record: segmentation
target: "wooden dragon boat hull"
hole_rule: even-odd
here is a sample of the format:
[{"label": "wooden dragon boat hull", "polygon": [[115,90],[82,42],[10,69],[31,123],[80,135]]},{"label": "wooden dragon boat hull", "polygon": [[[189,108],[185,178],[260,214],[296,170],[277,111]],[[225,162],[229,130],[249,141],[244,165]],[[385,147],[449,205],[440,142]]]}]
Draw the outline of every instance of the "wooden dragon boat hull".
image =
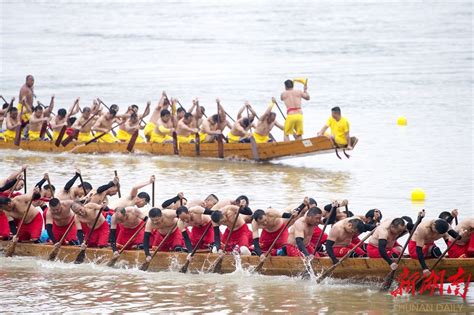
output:
[{"label": "wooden dragon boat hull", "polygon": [[[321,136],[305,139],[286,142],[261,143],[257,145],[258,159],[261,161],[298,156],[334,152],[334,147],[331,141],[327,137]],[[23,140],[18,147],[12,142],[4,142],[0,141],[0,149],[11,149],[15,150],[19,149],[31,151],[54,152],[68,152],[75,148],[73,153],[97,153],[101,154],[108,153],[128,153],[127,148],[128,143],[92,143],[86,146],[73,142],[64,147],[61,144],[58,148],[52,141],[31,141]],[[218,146],[217,143],[201,143],[198,151],[195,144],[180,144],[178,156],[191,157],[219,158]],[[165,144],[155,143],[136,143],[134,147],[133,153],[141,154],[164,155],[175,155],[173,144],[169,143]],[[229,158],[254,159],[252,152],[252,145],[249,143],[224,143],[224,158]]]},{"label": "wooden dragon boat hull", "polygon": [[[362,258],[349,258],[333,271],[332,277],[342,279],[377,280],[383,279],[391,269],[383,259]],[[302,258],[277,256],[267,258],[261,273],[274,276],[282,275],[289,276],[299,276],[305,269]],[[152,260],[148,270],[152,272],[178,270],[186,261],[187,253],[161,252]],[[462,259],[447,259],[442,260],[435,270],[440,271],[445,270],[445,279],[457,273],[460,266],[467,275],[474,275],[474,258]],[[14,255],[23,256],[32,256],[46,259],[53,249],[53,245],[24,243],[18,243]],[[143,250],[129,250],[123,252],[116,266],[138,267],[146,260]],[[197,253],[188,268],[188,272],[197,272],[205,270],[217,258],[218,254]],[[86,252],[86,261],[104,264],[113,256],[111,249],[89,248]],[[62,246],[57,259],[68,263],[74,261],[80,250],[78,246]],[[230,273],[236,271],[236,261],[232,255],[226,255],[223,260],[221,273]],[[259,256],[240,256],[242,268],[249,269],[259,264]],[[330,258],[314,258],[313,266],[316,273],[331,266]],[[412,272],[420,272],[420,267],[418,261],[413,259],[401,259],[400,268],[406,267]],[[10,243],[6,241],[0,241],[0,245],[4,248]],[[429,266],[434,263],[433,259],[426,261]]]}]

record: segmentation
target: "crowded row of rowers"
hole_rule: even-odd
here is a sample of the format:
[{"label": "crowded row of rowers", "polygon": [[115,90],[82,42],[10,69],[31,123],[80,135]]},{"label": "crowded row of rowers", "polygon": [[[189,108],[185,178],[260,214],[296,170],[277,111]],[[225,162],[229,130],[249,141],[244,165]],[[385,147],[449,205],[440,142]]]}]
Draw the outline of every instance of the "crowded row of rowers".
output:
[{"label": "crowded row of rowers", "polygon": [[[311,259],[315,256],[329,256],[335,263],[360,242],[359,235],[368,231],[372,232],[368,242],[354,251],[353,257],[383,258],[394,270],[399,266],[392,260],[402,254],[398,239],[415,228],[413,236],[408,247],[410,257],[418,259],[425,273],[430,273],[424,258],[439,257],[441,252],[435,241],[442,238],[448,243],[456,240],[449,253],[449,257],[474,257],[474,218],[467,218],[454,227],[450,226],[459,211],[442,212],[438,219],[425,220],[416,227],[411,218],[406,216],[382,221],[382,213],[375,208],[360,216],[355,215],[347,209],[348,200],[334,201],[320,209],[314,199],[306,197],[299,206],[292,206],[283,211],[272,208],[252,211],[247,197],[243,195],[233,200],[220,200],[213,193],[203,200],[187,200],[182,192],[163,203],[161,208],[153,207],[146,213],[141,209],[154,198],[139,190],[147,185],[154,184],[154,177],[136,186],[127,194],[112,202],[107,199],[121,192],[118,176],[112,181],[95,189],[87,182],[83,182],[79,171],[58,192],[49,182],[47,174],[37,183],[32,191],[22,195],[14,191],[23,185],[20,171],[2,182],[0,202],[0,232],[3,237],[13,237],[21,241],[37,241],[45,227],[50,240],[57,245],[67,231],[63,241],[72,244],[84,244],[84,235],[89,235],[87,247],[105,247],[111,245],[113,252],[127,243],[130,248],[144,248],[147,260],[151,259],[150,248],[162,242],[161,251],[185,250],[190,252],[202,237],[201,248],[260,255],[271,249],[270,255],[305,256]],[[327,225],[333,225],[327,235],[324,230]],[[78,178],[81,184],[74,185]],[[209,224],[214,229],[206,229]],[[127,242],[134,236],[133,242]],[[145,230],[140,228],[145,223]]]},{"label": "crowded row of rowers", "polygon": [[[280,97],[287,109],[286,117],[274,97],[266,110],[259,117],[248,101],[239,111],[235,120],[225,111],[219,99],[217,99],[217,113],[208,117],[205,110],[196,98],[189,109],[185,109],[177,99],[170,98],[163,92],[160,100],[155,108],[151,110],[151,102],[147,103],[144,112],[140,115],[138,105],[131,105],[124,114],[119,114],[119,107],[114,104],[109,107],[98,98],[94,100],[92,106],[80,108],[79,97],[68,110],[61,108],[53,118],[55,99],[53,94],[50,104],[46,106],[39,102],[37,106],[33,105],[34,94],[33,90],[34,80],[33,76],[28,76],[20,91],[20,101],[15,108],[13,99],[9,104],[6,100],[0,112],[0,138],[9,141],[21,141],[21,133],[27,140],[52,140],[65,146],[71,141],[86,142],[95,141],[107,143],[124,142],[142,143],[146,141],[156,143],[188,143],[199,142],[208,143],[223,139],[230,143],[244,143],[254,141],[260,143],[275,141],[271,131],[275,126],[284,131],[284,140],[288,141],[292,135],[295,139],[301,139],[303,134],[302,99],[309,100],[307,89],[307,81],[304,81],[304,91],[295,89],[291,80],[285,81],[285,88]],[[322,135],[330,127],[332,132],[331,139],[339,146],[351,149],[355,144],[349,133],[349,123],[341,114],[340,107],[335,107],[331,112],[331,116],[318,134]],[[285,121],[283,125],[276,120],[276,113],[271,111],[276,104]],[[6,120],[5,132],[1,132],[4,119]],[[148,122],[142,120],[152,112]],[[225,138],[223,134],[226,128],[230,129]],[[74,117],[80,112],[80,118]],[[142,129],[144,137],[139,134]],[[105,112],[101,106],[106,107]]]}]

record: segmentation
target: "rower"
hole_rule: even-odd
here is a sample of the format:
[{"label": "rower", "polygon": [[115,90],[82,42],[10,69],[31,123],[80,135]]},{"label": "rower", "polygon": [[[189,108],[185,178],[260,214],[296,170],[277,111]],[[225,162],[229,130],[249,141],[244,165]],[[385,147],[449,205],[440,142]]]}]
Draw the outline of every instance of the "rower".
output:
[{"label": "rower", "polygon": [[81,174],[81,172],[79,169],[75,169],[75,174],[65,185],[63,189],[59,191],[56,197],[61,200],[76,200],[85,197],[84,191],[85,189],[87,195],[92,191],[92,185],[88,182],[84,182],[75,187],[72,187]]},{"label": "rower", "polygon": [[9,142],[13,142],[15,140],[16,134],[18,127],[22,125],[21,119],[19,116],[18,109],[14,107],[11,107],[6,117],[6,129],[4,133],[4,135],[5,141]]},{"label": "rower", "polygon": [[[284,126],[279,123],[276,119],[276,113],[272,112],[273,107],[276,101],[275,98],[272,98],[272,103],[268,107],[266,111],[259,118],[257,124],[253,133],[253,136],[257,144],[258,143],[265,143],[275,141],[270,138],[270,133],[274,126],[278,127],[279,129],[284,130]],[[256,113],[250,105],[249,109],[255,117],[257,117]]]},{"label": "rower", "polygon": [[89,120],[92,113],[99,112],[99,108],[98,104],[94,99],[94,105],[92,109],[89,107],[84,107],[82,112],[82,116],[74,122],[71,128],[79,131],[78,138],[77,137],[78,142],[87,142],[93,139],[91,132],[92,127],[95,123],[97,119],[97,116]]},{"label": "rower", "polygon": [[[61,201],[56,198],[52,198],[49,202],[49,208],[47,212],[45,218],[45,227],[49,238],[55,245],[59,245],[58,241],[59,242],[63,236],[67,229],[75,213],[71,210],[71,206],[74,202],[71,200]],[[76,227],[74,224],[65,238],[63,244],[77,245],[77,232]]]},{"label": "rower", "polygon": [[206,197],[204,201],[202,200],[192,200],[187,203],[188,208],[191,207],[196,206],[200,206],[204,208],[212,209],[219,201],[219,198],[214,194],[210,194],[210,195]]},{"label": "rower", "polygon": [[305,215],[296,220],[294,224],[289,229],[288,241],[285,247],[287,257],[288,256],[294,257],[299,256],[304,256],[308,259],[311,260],[313,257],[314,248],[311,244],[311,240],[313,235],[315,226],[316,226],[322,223],[322,211],[317,207],[312,207],[307,211]]},{"label": "rower", "polygon": [[19,102],[17,107],[19,112],[21,112],[23,105],[22,101],[25,100],[26,108],[23,109],[23,114],[20,118],[23,124],[27,124],[30,118],[33,107],[33,98],[35,97],[34,90],[34,83],[35,81],[33,75],[27,75],[26,77],[25,84],[21,88],[19,94]]},{"label": "rower", "polygon": [[48,201],[52,198],[53,198],[55,190],[55,186],[53,185],[50,186],[49,184],[44,185],[44,183],[48,180],[49,176],[48,173],[45,173],[43,177],[43,178],[34,186],[39,188],[41,194],[41,198],[46,200]]},{"label": "rower", "polygon": [[284,83],[285,87],[285,91],[281,93],[281,99],[285,104],[287,108],[287,116],[284,127],[284,141],[290,141],[289,135],[294,135],[295,140],[302,139],[303,131],[303,116],[301,106],[302,99],[309,101],[310,97],[307,91],[307,83],[305,83],[303,91],[298,90],[294,90],[294,84],[292,80],[286,80]]},{"label": "rower", "polygon": [[50,124],[51,128],[53,131],[53,141],[54,141],[58,138],[61,131],[64,126],[67,126],[67,122],[69,118],[79,112],[79,102],[80,98],[77,98],[74,103],[69,109],[67,112],[66,109],[62,108],[59,109],[56,116],[51,120]]},{"label": "rower", "polygon": [[[323,213],[324,222],[326,221],[324,220],[329,220],[328,224],[333,224],[339,221],[347,218],[353,216],[352,212],[346,210],[342,211],[340,209],[346,207],[344,206],[348,205],[348,200],[345,199],[341,201],[334,200],[332,204],[329,204],[325,205],[322,211]],[[330,218],[330,216],[331,210],[335,207],[336,207],[336,209],[331,216]]]},{"label": "rower", "polygon": [[336,106],[331,109],[331,116],[326,123],[318,133],[318,136],[323,136],[328,128],[332,129],[331,130],[331,134],[329,137],[336,147],[346,148],[350,150],[355,146],[358,141],[357,137],[350,137],[350,131],[349,122],[346,118],[341,116],[341,108]]},{"label": "rower", "polygon": [[[129,142],[132,137],[133,134],[138,131],[144,128],[145,127],[140,124],[143,115],[138,116],[138,114],[134,112],[132,112],[126,122],[122,125],[121,124],[117,133],[117,139],[123,142]],[[144,143],[145,141],[139,134],[136,139],[136,143]]]},{"label": "rower", "polygon": [[122,122],[117,116],[117,110],[111,107],[108,111],[101,116],[94,124],[92,128],[92,132],[93,131],[100,134],[105,133],[105,135],[99,138],[98,141],[100,143],[114,143],[119,141],[114,135],[110,133],[112,126],[115,123]]},{"label": "rower", "polygon": [[135,206],[139,208],[142,208],[147,205],[150,201],[150,197],[148,193],[144,192],[139,192],[139,190],[151,184],[155,181],[155,177],[153,174],[148,181],[143,183],[138,184],[132,188],[129,194],[123,196],[115,202],[111,203],[110,208],[114,209],[120,207],[126,207]]},{"label": "rower", "polygon": [[233,125],[230,131],[227,136],[229,143],[249,143],[252,135],[250,132],[250,128],[252,127],[252,122],[253,116],[249,117],[240,117],[242,111],[251,104],[246,103],[239,111],[237,121]]},{"label": "rower", "polygon": [[[187,251],[191,252],[202,236],[207,226],[211,220],[210,215],[212,215],[213,211],[199,206],[195,206],[188,209],[186,206],[180,206],[176,212],[179,219],[178,223],[178,227],[182,234]],[[208,249],[214,241],[214,230],[209,229],[203,240],[203,241],[198,249]]]},{"label": "rower", "polygon": [[[4,211],[7,216],[9,222],[10,231],[18,241],[22,241],[39,242],[43,226],[43,219],[40,211],[36,209],[35,203],[39,200],[41,196],[38,189],[36,188],[30,193],[18,196],[12,199],[5,197],[0,197],[0,209]],[[26,210],[32,197],[34,201],[31,205],[28,213],[21,227],[20,231],[16,230]]]},{"label": "rower", "polygon": [[[238,212],[245,215],[252,215],[252,211],[247,207],[232,205],[224,206],[221,210],[216,210],[212,213],[211,217],[214,229],[214,243],[215,249],[221,252],[221,242],[219,230],[219,226],[224,225],[226,228],[222,238],[226,241],[235,219]],[[243,217],[242,216],[238,216],[230,238],[228,242],[225,246],[224,251],[235,251],[243,255],[250,255],[251,253],[249,249],[252,242],[252,233],[249,229]],[[241,205],[245,204],[242,200]]]},{"label": "rower", "polygon": [[195,141],[195,134],[200,130],[197,128],[193,128],[191,127],[193,120],[194,119],[192,114],[190,113],[186,113],[183,118],[184,119],[179,120],[177,125],[176,132],[177,133],[178,143],[194,143]]},{"label": "rower", "polygon": [[[114,213],[111,218],[110,235],[110,243],[115,256],[118,252],[117,249],[121,249],[127,242],[140,228],[142,223],[145,219],[145,216],[139,208],[132,206],[126,207],[116,207]],[[138,248],[143,242],[144,232],[142,229],[141,231],[128,246],[126,249]]]},{"label": "rower", "polygon": [[[90,202],[85,205],[75,202],[71,205],[71,209],[76,216],[75,219],[77,231],[77,238],[80,244],[83,244],[84,240],[84,235],[89,235],[91,227],[93,226],[98,214],[97,212],[104,206],[94,203],[90,203]],[[94,230],[92,232],[87,244],[88,247],[107,247],[109,240],[109,226],[106,221],[103,215],[100,215]]]},{"label": "rower", "polygon": [[187,205],[187,200],[184,196],[184,194],[183,192],[179,192],[176,196],[167,200],[162,203],[162,208],[164,209],[168,209],[177,210],[180,206]]},{"label": "rower", "polygon": [[[275,239],[284,228],[284,230],[280,235],[270,254],[270,255],[275,256],[277,255],[277,251],[281,249],[288,241],[288,230],[286,227],[286,221],[292,217],[292,214],[296,216],[299,212],[294,209],[292,213],[282,212],[270,207],[266,211],[259,209],[254,212],[252,216],[253,219],[252,224],[253,244],[255,255],[262,256],[266,252],[267,252]],[[259,229],[262,229],[261,235],[259,235]]]},{"label": "rower", "polygon": [[447,237],[446,233],[453,238],[460,238],[459,234],[455,230],[451,229],[449,223],[443,219],[433,219],[421,222],[413,234],[413,236],[408,245],[410,257],[414,259],[418,259],[423,270],[423,275],[428,277],[431,273],[425,261],[425,258],[439,258],[442,254],[441,249],[434,244],[436,240]]},{"label": "rower", "polygon": [[363,219],[364,223],[370,225],[375,225],[379,224],[382,220],[382,214],[380,210],[378,209],[370,209],[365,215]]},{"label": "rower", "polygon": [[160,114],[160,118],[155,122],[155,128],[151,131],[150,136],[150,142],[157,143],[172,143],[173,141],[172,133],[174,132],[173,121],[171,117],[171,113],[167,109],[163,109]]},{"label": "rower", "polygon": [[[48,111],[50,114],[50,110],[51,106],[47,108],[44,112],[41,105],[37,105],[37,106],[33,108],[33,113],[30,117],[29,123],[28,138],[30,141],[34,141],[43,140],[45,139],[41,139],[40,135],[43,123],[44,122],[49,122],[49,118]],[[53,98],[52,103],[54,99],[54,95]]]},{"label": "rower", "polygon": [[[329,233],[328,238],[326,241],[326,249],[329,256],[335,265],[338,261],[336,257],[343,257],[357,245],[353,241],[354,237],[356,237],[361,233],[365,232],[365,227],[363,221],[357,218],[347,218],[342,220],[335,223],[332,227]],[[359,247],[353,253],[351,257],[362,257],[366,255],[364,251]]]},{"label": "rower", "polygon": [[143,245],[147,263],[151,260],[150,250],[150,244],[154,246],[159,244],[167,234],[171,231],[171,234],[161,247],[160,251],[170,252],[171,251],[181,251],[184,245],[184,241],[180,232],[176,224],[178,220],[175,210],[161,210],[157,208],[152,208],[148,214],[149,219],[146,224]]},{"label": "rower", "polygon": [[[17,171],[12,172],[8,177],[4,179],[0,179],[0,196],[8,197],[11,192],[11,191],[14,187],[16,191],[19,191],[23,189],[24,185],[23,173],[28,167],[28,165],[22,165],[20,169]],[[16,196],[17,194],[13,195]],[[19,181],[18,183],[16,182]]]},{"label": "rower", "polygon": [[219,115],[215,114],[203,120],[199,134],[200,134],[200,141],[203,143],[211,143],[215,141],[217,136],[222,134],[222,131],[218,129],[218,116]]},{"label": "rower", "polygon": [[[10,109],[10,104],[5,102],[0,110],[0,141],[3,140],[5,140],[4,135],[3,123],[7,114]],[[12,103],[14,102],[14,98],[13,97]]]},{"label": "rower", "polygon": [[[474,218],[468,218],[461,221],[454,229],[457,233],[461,233],[464,231],[461,238],[451,247],[448,253],[450,258],[470,258],[474,257]],[[454,241],[454,237],[449,237],[449,244]]]},{"label": "rower", "polygon": [[158,119],[160,118],[161,112],[163,109],[164,102],[168,99],[164,90],[160,99],[157,105],[153,111],[149,120],[146,124],[144,130],[144,134],[147,141],[150,141],[151,137],[151,135],[156,126]]},{"label": "rower", "polygon": [[117,194],[120,187],[119,178],[115,175],[114,179],[107,184],[105,184],[97,188],[95,192],[91,194],[89,192],[90,198],[89,202],[95,203],[98,204],[103,204],[107,205],[108,203],[108,196],[113,196]]},{"label": "rower", "polygon": [[405,233],[407,229],[406,224],[403,218],[396,218],[392,220],[386,220],[376,227],[374,232],[368,240],[367,253],[370,258],[383,258],[393,270],[397,270],[398,266],[392,259],[397,258],[401,255],[402,247],[397,241],[398,238]]},{"label": "rower", "polygon": [[232,129],[232,125],[227,119],[226,111],[224,109],[220,102],[220,100],[218,97],[216,100],[218,112],[217,114],[218,116],[218,122],[216,128],[217,130],[221,130],[221,132],[224,132],[224,130],[226,127],[230,129]]}]

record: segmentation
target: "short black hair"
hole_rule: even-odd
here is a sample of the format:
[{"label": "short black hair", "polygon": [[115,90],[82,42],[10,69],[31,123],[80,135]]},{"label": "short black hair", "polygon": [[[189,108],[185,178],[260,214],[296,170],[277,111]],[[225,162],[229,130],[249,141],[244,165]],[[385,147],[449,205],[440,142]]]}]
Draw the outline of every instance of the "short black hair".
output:
[{"label": "short black hair", "polygon": [[60,200],[57,198],[53,198],[49,200],[49,206],[54,207],[58,206],[60,204]]},{"label": "short black hair", "polygon": [[186,112],[184,116],[184,119],[192,118],[193,116],[191,113],[187,112]]},{"label": "short black hair", "polygon": [[118,111],[111,107],[109,110],[109,113],[113,116],[115,117]]},{"label": "short black hair", "polygon": [[324,206],[324,210],[328,212],[330,212],[332,209],[332,204],[328,204]]},{"label": "short black hair", "polygon": [[395,227],[400,226],[405,226],[405,220],[404,222],[403,218],[396,218],[392,220],[391,225]]},{"label": "short black hair", "polygon": [[157,217],[161,217],[162,213],[160,209],[158,208],[153,208],[149,210],[148,216],[151,218]]},{"label": "short black hair", "polygon": [[442,211],[444,212],[441,212],[438,218],[446,220],[449,224],[451,224],[454,218],[451,213],[447,211]]},{"label": "short black hair", "polygon": [[306,216],[315,216],[319,214],[322,214],[322,212],[320,208],[316,207],[311,207],[313,208],[310,208],[306,214]]},{"label": "short black hair", "polygon": [[246,127],[250,126],[250,120],[248,118],[244,118],[242,121],[242,125],[244,128],[248,128]]},{"label": "short black hair", "polygon": [[378,209],[372,209],[368,211],[365,215],[366,218],[371,218],[369,219],[373,220],[375,216],[375,211],[378,211],[380,213],[380,217],[379,219],[381,222],[382,218],[382,212]]},{"label": "short black hair", "polygon": [[38,110],[42,110],[44,109],[40,106],[42,105],[38,105],[34,107],[33,108],[33,112],[40,111]]},{"label": "short black hair", "polygon": [[236,203],[240,204],[240,202],[242,199],[246,201],[247,206],[249,206],[249,200],[247,196],[243,195],[242,195],[238,197],[237,197],[235,201]]},{"label": "short black hair", "polygon": [[449,225],[447,221],[443,219],[438,219],[434,222],[435,224],[435,230],[440,234],[445,234],[449,229]]},{"label": "short black hair", "polygon": [[87,192],[88,189],[89,191],[92,190],[92,185],[88,182],[83,182],[83,185],[80,184],[78,187],[82,188],[83,186]]},{"label": "short black hair", "polygon": [[63,117],[65,117],[67,113],[66,109],[62,108],[58,110],[58,116]]},{"label": "short black hair", "polygon": [[293,81],[288,79],[288,81],[287,79],[284,83],[286,89],[290,89],[294,87],[294,85]]},{"label": "short black hair", "polygon": [[262,219],[265,214],[266,216],[266,213],[261,209],[257,209],[257,211],[256,209],[252,215],[253,220],[257,221],[257,222]]},{"label": "short black hair", "polygon": [[317,206],[317,203],[315,199],[311,198],[309,198],[309,203],[310,205],[314,205]]},{"label": "short black hair", "polygon": [[51,185],[51,188],[49,184],[47,184],[43,186],[43,190],[44,189],[55,191],[55,186],[53,185]]},{"label": "short black hair", "polygon": [[184,108],[180,107],[177,109],[177,113],[186,112]]},{"label": "short black hair", "polygon": [[145,200],[147,204],[148,202],[149,204],[150,198],[150,197],[148,193],[144,192],[141,192],[137,194],[137,197]]},{"label": "short black hair", "polygon": [[138,110],[139,106],[138,108],[138,105],[134,104],[130,106],[132,107],[130,108],[134,108]]},{"label": "short black hair", "polygon": [[68,118],[67,122],[69,125],[73,125],[77,119],[76,117],[69,117],[69,120]]},{"label": "short black hair", "polygon": [[357,218],[352,218],[354,219],[350,219],[349,222],[352,226],[356,228],[356,229],[359,234],[365,232],[365,226],[362,220],[361,220]]},{"label": "short black hair", "polygon": [[217,203],[219,200],[219,198],[214,194],[210,194],[206,199],[210,197],[215,199]]},{"label": "short black hair", "polygon": [[213,222],[218,224],[223,217],[223,215],[221,211],[218,210],[214,211],[211,215],[211,219]]},{"label": "short black hair", "polygon": [[215,114],[211,116],[211,120],[215,123],[218,123],[219,122],[219,118],[217,114]]},{"label": "short black hair", "polygon": [[4,197],[0,197],[0,207],[6,205],[12,201],[10,198]]},{"label": "short black hair", "polygon": [[341,110],[340,107],[336,106],[335,108],[334,106],[331,110],[331,111],[336,113],[341,114]]},{"label": "short black hair", "polygon": [[164,110],[161,110],[160,115],[160,117],[165,117],[163,116],[171,115],[170,111],[166,109],[162,109]]},{"label": "short black hair", "polygon": [[189,213],[188,208],[185,206],[181,206],[177,208],[176,212],[178,217],[183,213]]}]

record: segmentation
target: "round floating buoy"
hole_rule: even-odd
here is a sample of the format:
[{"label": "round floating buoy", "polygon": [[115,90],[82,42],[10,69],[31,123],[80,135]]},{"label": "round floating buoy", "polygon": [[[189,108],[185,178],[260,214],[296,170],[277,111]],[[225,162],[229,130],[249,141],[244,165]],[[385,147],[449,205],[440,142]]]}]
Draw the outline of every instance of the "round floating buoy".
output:
[{"label": "round floating buoy", "polygon": [[397,121],[397,125],[401,126],[405,126],[407,125],[407,121],[406,117],[402,116],[398,117]]},{"label": "round floating buoy", "polygon": [[424,201],[425,199],[425,193],[422,189],[418,188],[412,190],[411,195],[411,200],[414,201]]}]

